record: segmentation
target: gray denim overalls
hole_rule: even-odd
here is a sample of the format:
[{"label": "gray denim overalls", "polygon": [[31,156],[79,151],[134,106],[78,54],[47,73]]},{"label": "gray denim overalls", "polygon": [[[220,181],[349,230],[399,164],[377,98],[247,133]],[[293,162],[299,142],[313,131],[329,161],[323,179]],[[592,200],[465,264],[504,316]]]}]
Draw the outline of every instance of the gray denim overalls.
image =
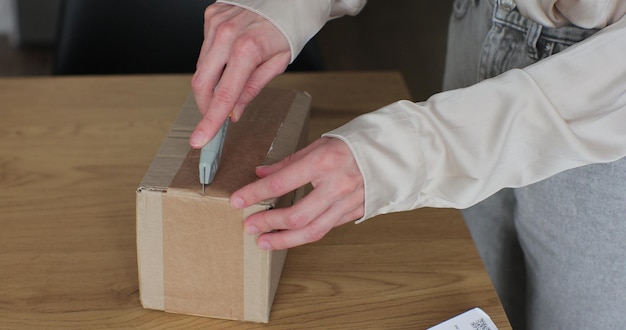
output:
[{"label": "gray denim overalls", "polygon": [[[612,163],[591,165],[566,171],[540,182],[519,189],[504,189],[477,205],[463,211],[466,222],[514,329],[617,329],[626,327],[626,158]],[[467,86],[497,75],[513,68],[522,68],[561,51],[597,32],[572,26],[555,29],[544,27],[520,14],[513,0],[455,0],[450,24],[444,86],[446,90]],[[554,80],[568,79],[566,71]]]}]

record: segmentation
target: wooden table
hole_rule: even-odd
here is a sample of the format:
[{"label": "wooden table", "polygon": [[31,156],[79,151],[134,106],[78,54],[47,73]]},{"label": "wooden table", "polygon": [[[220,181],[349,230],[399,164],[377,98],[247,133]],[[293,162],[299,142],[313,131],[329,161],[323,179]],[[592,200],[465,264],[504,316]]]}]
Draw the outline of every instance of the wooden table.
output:
[{"label": "wooden table", "polygon": [[[0,328],[134,328],[157,329],[188,328],[342,328],[427,328],[475,306],[482,307],[502,330],[510,327],[458,211],[427,209],[378,217],[359,225],[349,224],[336,229],[319,242],[290,250],[268,325],[210,319],[142,309],[138,297],[135,236],[135,189],[190,90],[188,75],[161,76],[34,78],[0,78]],[[311,139],[359,114],[409,96],[401,76],[392,72],[289,74],[274,79],[271,85],[309,91],[313,97]]]}]

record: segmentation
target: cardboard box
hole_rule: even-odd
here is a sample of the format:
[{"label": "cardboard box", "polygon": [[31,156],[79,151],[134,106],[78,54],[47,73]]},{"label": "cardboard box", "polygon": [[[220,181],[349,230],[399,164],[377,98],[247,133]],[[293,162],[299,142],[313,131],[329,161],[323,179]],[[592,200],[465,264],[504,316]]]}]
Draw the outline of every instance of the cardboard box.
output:
[{"label": "cardboard box", "polygon": [[228,198],[233,191],[257,179],[253,171],[257,165],[275,163],[306,144],[310,97],[302,92],[266,88],[248,107],[242,119],[229,125],[220,166],[213,183],[207,187],[203,197],[198,176],[199,151],[189,148],[188,139],[200,117],[192,97],[187,101],[154,159],[137,191],[137,239],[140,297],[143,307],[171,312],[236,320],[267,322],[287,251],[264,252],[256,247],[256,238],[243,233],[242,222],[246,216],[258,211],[293,203],[295,197],[294,193],[241,210],[231,209]]}]

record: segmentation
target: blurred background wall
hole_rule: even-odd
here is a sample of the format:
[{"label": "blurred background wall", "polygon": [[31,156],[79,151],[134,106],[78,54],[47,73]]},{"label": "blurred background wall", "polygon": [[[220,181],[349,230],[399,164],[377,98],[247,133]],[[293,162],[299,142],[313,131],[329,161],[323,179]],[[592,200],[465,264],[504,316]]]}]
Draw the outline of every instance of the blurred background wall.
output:
[{"label": "blurred background wall", "polygon": [[[329,22],[316,38],[316,40],[325,70],[396,70],[402,72],[415,100],[421,100],[440,90],[445,54],[447,23],[453,0],[369,0],[368,4],[359,16],[353,17],[346,17]],[[50,75],[57,38],[61,0],[0,0],[0,76]]]},{"label": "blurred background wall", "polygon": [[14,0],[0,0],[0,36],[13,36],[15,33],[15,15],[13,5],[14,7]]},{"label": "blurred background wall", "polygon": [[58,13],[61,0],[0,0],[0,33],[16,46],[27,47],[52,46],[55,42]]}]

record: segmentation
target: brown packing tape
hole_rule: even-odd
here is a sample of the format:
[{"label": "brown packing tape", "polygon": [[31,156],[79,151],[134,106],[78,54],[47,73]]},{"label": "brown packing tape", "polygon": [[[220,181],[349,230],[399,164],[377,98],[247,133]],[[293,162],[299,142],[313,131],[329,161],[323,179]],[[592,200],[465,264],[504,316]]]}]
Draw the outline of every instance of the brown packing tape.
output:
[{"label": "brown packing tape", "polygon": [[[261,205],[255,205],[234,216],[226,200],[200,198],[197,194],[174,188],[163,195],[163,237],[164,258],[163,262],[164,298],[164,310],[171,312],[258,322],[268,322],[272,302],[277,288],[287,251],[265,251],[257,248],[255,236],[246,235],[241,228],[241,218],[267,208]],[[290,203],[293,197],[292,193],[280,199],[281,203]]]},{"label": "brown packing tape", "polygon": [[243,241],[241,225],[242,211],[237,212],[230,208],[227,200],[209,199],[195,193],[171,187],[163,197],[163,231],[164,307],[166,311],[189,314],[219,317],[239,320],[243,320],[243,276],[244,272],[242,259]]},{"label": "brown packing tape", "polygon": [[[309,94],[297,93],[292,100],[291,109],[287,114],[274,140],[281,143],[273,143],[271,150],[268,151],[264,164],[272,164],[281,160],[293,153],[307,144],[308,140],[308,131],[309,125],[308,120],[301,120],[304,118],[308,118],[308,114],[311,100]],[[294,137],[299,137],[299,139],[294,139]]]},{"label": "brown packing tape", "polygon": [[[243,242],[243,257],[244,271],[243,286],[244,290],[242,299],[244,311],[244,319],[259,322],[269,322],[269,313],[272,301],[273,295],[272,287],[267,283],[274,277],[279,277],[280,273],[274,274],[272,273],[281,271],[272,267],[271,262],[275,253],[261,250],[257,248],[256,243],[257,236],[246,235],[242,230]],[[258,205],[244,210],[243,218],[249,215],[265,209],[266,208]],[[260,276],[266,274],[268,276]]]},{"label": "brown packing tape", "polygon": [[199,112],[196,107],[193,95],[190,94],[180,111],[167,136],[161,145],[155,157],[140,184],[139,190],[144,189],[156,190],[158,189],[165,190],[170,184],[188,153],[190,146],[188,140],[195,125],[201,117]]},{"label": "brown packing tape", "polygon": [[[269,320],[271,307],[278,285],[288,250],[272,251],[271,252],[259,250],[256,245],[257,236],[252,236],[244,234],[244,314],[246,320],[254,320],[258,322],[268,322]],[[290,193],[276,200],[276,207],[283,207],[291,205],[294,201],[297,193]],[[244,218],[265,208],[258,206],[248,208],[244,210]],[[260,274],[268,274],[268,276],[257,276]]]},{"label": "brown packing tape", "polygon": [[163,279],[163,250],[162,201],[163,192],[159,191],[138,191],[137,196],[137,247],[138,269],[140,293],[140,301],[145,308],[155,309],[160,310],[164,310]]},{"label": "brown packing tape", "polygon": [[[298,93],[292,92],[287,94],[282,90],[269,89],[263,91],[263,97],[256,98],[245,111],[243,116],[238,122],[230,124],[226,136],[219,168],[213,182],[206,187],[205,195],[212,197],[222,197],[227,198],[237,189],[256,180],[255,167],[264,164],[268,154],[273,152],[274,146],[291,152],[281,152],[286,156],[295,150],[297,141],[290,141],[287,134],[277,135],[282,131],[281,127],[285,127],[284,123],[295,98]],[[198,166],[199,150],[190,150],[169,186],[199,192],[201,188],[198,177]],[[292,130],[290,133],[297,133]]]}]

